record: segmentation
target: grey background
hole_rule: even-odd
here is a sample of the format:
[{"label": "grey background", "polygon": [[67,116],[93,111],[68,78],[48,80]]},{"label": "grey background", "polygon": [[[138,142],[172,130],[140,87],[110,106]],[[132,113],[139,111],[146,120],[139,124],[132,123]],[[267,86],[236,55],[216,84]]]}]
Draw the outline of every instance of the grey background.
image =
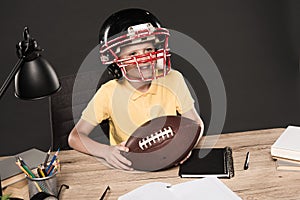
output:
[{"label": "grey background", "polygon": [[[299,80],[300,76],[299,67],[300,13],[300,2],[296,0],[275,1],[271,0],[237,1],[194,1],[128,0],[118,1],[114,0],[106,1],[101,0],[85,1],[58,0],[46,1],[30,0],[26,1],[16,0],[0,1],[1,51],[1,64],[0,83],[2,84],[17,60],[15,52],[15,44],[22,39],[22,33],[24,25],[29,26],[31,34],[45,50],[42,55],[51,62],[59,76],[63,76],[76,73],[87,54],[97,45],[99,28],[104,19],[112,13],[123,8],[136,7],[147,9],[156,15],[166,27],[185,33],[200,43],[208,52],[216,64],[223,78],[227,96],[227,113],[223,133],[229,132],[276,127],[285,127],[290,124],[300,125],[299,113],[300,109]],[[8,90],[0,101],[0,155],[10,155],[34,147],[44,150],[48,149],[51,143],[51,137],[48,106],[48,99],[36,101],[23,101],[14,97],[14,84],[11,84]],[[205,122],[209,124],[210,104],[205,85],[201,77],[191,76],[191,80],[193,87],[198,84],[199,91],[203,90],[203,95],[198,94],[200,109]],[[185,63],[183,58],[173,58],[180,63]]]}]

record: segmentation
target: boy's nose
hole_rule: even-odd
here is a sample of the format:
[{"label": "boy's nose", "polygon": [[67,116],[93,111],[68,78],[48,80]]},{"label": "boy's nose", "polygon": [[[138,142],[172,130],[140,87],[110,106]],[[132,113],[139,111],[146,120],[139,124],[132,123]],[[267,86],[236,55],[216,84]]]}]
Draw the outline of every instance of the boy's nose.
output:
[{"label": "boy's nose", "polygon": [[149,56],[143,56],[145,53],[141,52],[143,53],[138,54],[138,56],[142,56],[138,58],[137,60],[140,61],[145,61],[149,59]]},{"label": "boy's nose", "polygon": [[141,61],[148,61],[149,60],[150,62],[152,56],[153,59],[155,57],[151,54],[146,56],[145,54],[149,53],[147,52],[145,52],[141,51],[141,52],[137,54],[137,56],[141,56],[136,60]]},{"label": "boy's nose", "polygon": [[146,53],[147,52],[143,50],[139,50],[136,52],[138,56],[142,55]]}]

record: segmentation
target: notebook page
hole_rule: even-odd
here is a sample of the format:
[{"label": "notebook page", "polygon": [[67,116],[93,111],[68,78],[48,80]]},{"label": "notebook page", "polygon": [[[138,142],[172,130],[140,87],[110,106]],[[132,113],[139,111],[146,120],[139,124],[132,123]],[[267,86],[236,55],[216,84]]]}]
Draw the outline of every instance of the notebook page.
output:
[{"label": "notebook page", "polygon": [[119,197],[118,200],[164,200],[170,199],[175,200],[180,200],[173,196],[173,195],[171,191],[166,188],[171,185],[167,183],[157,182],[152,182],[154,183],[149,183],[142,186],[124,195]]},{"label": "notebook page", "polygon": [[178,199],[182,199],[182,200],[186,199],[191,200],[205,199],[224,200],[241,200],[241,198],[239,197],[232,191],[221,181],[217,178],[213,177],[208,177],[210,178],[204,178],[179,184],[172,186],[173,192],[173,193]]},{"label": "notebook page", "polygon": [[170,199],[175,200],[196,200],[203,199],[226,200],[241,200],[241,198],[239,197],[232,191],[222,182],[217,178],[210,177],[212,178],[204,178],[175,185],[172,186],[166,183],[158,182],[149,183],[142,186],[118,198],[118,200],[166,200]]}]

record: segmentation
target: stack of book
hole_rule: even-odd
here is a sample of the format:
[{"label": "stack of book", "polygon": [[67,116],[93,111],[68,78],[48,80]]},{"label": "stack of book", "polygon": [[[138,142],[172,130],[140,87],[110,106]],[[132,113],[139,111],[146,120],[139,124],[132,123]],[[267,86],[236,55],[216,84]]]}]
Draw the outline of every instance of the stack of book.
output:
[{"label": "stack of book", "polygon": [[285,130],[281,135],[271,147],[271,154],[274,160],[276,160],[276,166],[277,170],[284,170],[299,171],[300,169],[300,127],[296,126],[288,126]]}]

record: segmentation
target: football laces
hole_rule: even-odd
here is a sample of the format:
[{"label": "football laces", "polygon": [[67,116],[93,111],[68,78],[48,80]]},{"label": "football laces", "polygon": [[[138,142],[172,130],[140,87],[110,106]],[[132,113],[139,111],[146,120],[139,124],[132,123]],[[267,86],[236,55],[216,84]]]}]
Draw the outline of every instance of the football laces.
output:
[{"label": "football laces", "polygon": [[143,150],[150,148],[153,144],[158,143],[160,143],[166,140],[171,138],[175,135],[171,127],[169,126],[166,128],[164,128],[144,138],[143,138],[138,142],[139,144],[140,149]]}]

